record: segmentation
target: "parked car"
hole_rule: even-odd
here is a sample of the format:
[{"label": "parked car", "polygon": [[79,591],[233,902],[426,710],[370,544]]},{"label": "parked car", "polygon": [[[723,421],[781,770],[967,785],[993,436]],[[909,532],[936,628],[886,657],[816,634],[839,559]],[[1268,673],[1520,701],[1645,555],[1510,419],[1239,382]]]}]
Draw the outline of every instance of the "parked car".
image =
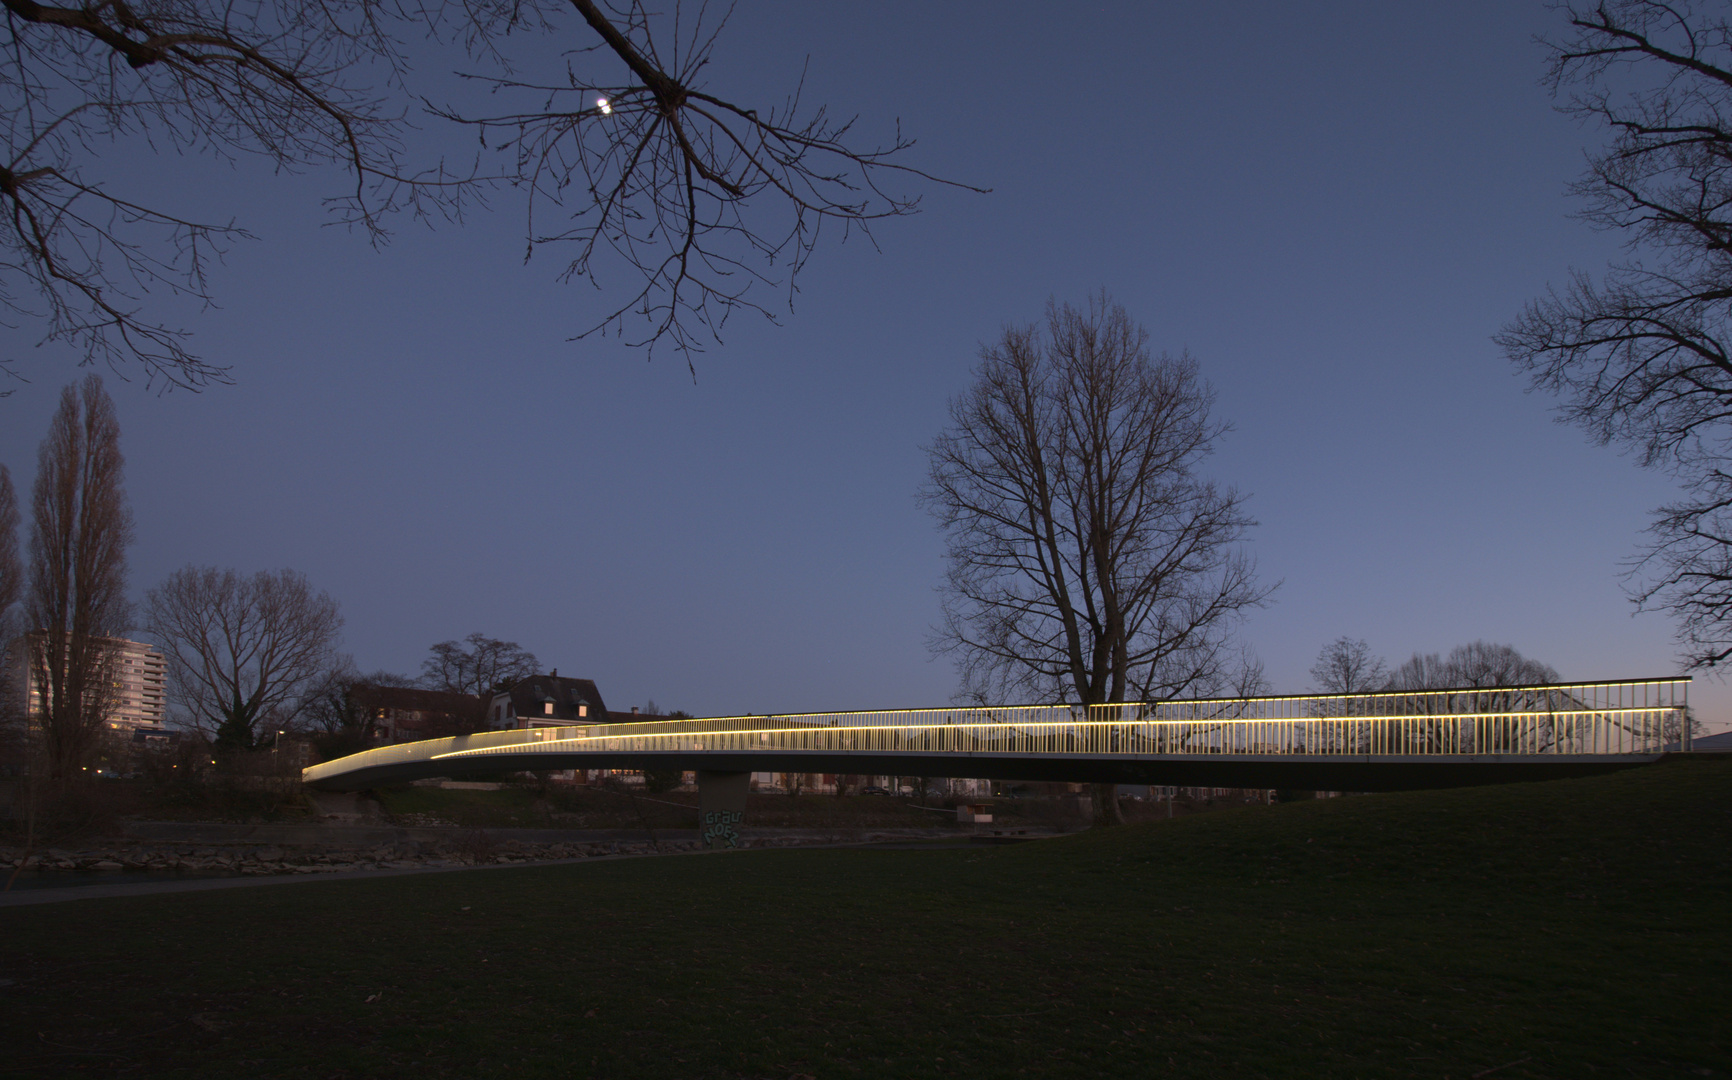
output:
[{"label": "parked car", "polygon": [[890,792],[886,788],[874,785],[869,785],[860,789],[859,795],[889,796]]}]

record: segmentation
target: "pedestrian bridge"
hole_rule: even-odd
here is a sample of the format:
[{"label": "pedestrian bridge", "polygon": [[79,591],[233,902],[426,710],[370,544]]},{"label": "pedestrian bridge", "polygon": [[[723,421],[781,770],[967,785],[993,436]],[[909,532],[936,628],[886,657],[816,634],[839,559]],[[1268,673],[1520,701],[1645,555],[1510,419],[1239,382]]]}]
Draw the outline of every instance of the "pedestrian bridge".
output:
[{"label": "pedestrian bridge", "polygon": [[742,808],[745,773],[766,771],[1249,788],[1385,791],[1581,776],[1649,763],[1670,749],[1689,749],[1688,677],[1587,683],[1331,695],[1291,695],[1081,706],[1022,706],[738,716],[497,731],[381,747],[304,769],[306,784],[326,789],[359,790],[433,777],[575,769],[678,769],[699,771],[701,787],[737,784]]}]

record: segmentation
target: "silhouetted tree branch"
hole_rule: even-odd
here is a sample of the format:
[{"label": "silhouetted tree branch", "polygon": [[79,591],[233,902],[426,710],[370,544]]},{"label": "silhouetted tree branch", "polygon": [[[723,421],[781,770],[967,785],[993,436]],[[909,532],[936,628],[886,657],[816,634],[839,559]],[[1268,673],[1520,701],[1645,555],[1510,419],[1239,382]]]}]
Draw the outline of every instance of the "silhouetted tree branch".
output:
[{"label": "silhouetted tree branch", "polygon": [[429,656],[424,662],[420,684],[430,689],[451,693],[474,695],[484,698],[500,691],[519,680],[539,673],[540,665],[534,654],[515,643],[490,638],[478,631],[467,636],[463,642],[451,641],[440,642],[430,647]]},{"label": "silhouetted tree branch", "polygon": [[1416,653],[1390,673],[1385,686],[1364,688],[1406,691],[1453,689],[1527,687],[1558,682],[1560,673],[1547,664],[1524,656],[1511,646],[1477,640],[1468,644],[1456,647],[1446,656]]},{"label": "silhouetted tree branch", "polygon": [[1364,641],[1343,636],[1322,647],[1310,673],[1319,691],[1330,694],[1352,694],[1383,689],[1387,683],[1389,674],[1384,660],[1372,654],[1369,645]]},{"label": "silhouetted tree branch", "polygon": [[[887,178],[921,182],[935,178],[890,159],[913,144],[898,134],[883,146],[863,149],[849,144],[851,122],[831,122],[823,107],[803,112],[798,87],[779,108],[759,109],[712,94],[701,78],[726,15],[712,19],[705,5],[659,17],[641,3],[539,0],[331,0],[318,4],[258,0],[212,5],[199,0],[103,0],[79,7],[2,0],[9,37],[0,53],[4,157],[0,162],[0,303],[17,318],[44,324],[46,340],[69,342],[89,361],[138,365],[149,378],[192,387],[227,378],[224,368],[192,353],[186,330],[148,315],[143,296],[156,290],[209,302],[208,264],[246,234],[236,223],[205,220],[129,198],[99,167],[119,144],[186,156],[261,157],[284,171],[336,165],[349,175],[347,191],[329,200],[337,219],[382,242],[391,213],[452,219],[497,183],[521,184],[528,197],[529,246],[573,245],[563,277],[597,279],[609,265],[638,281],[592,330],[643,320],[638,345],[665,340],[690,353],[739,306],[769,314],[751,289],[796,277],[827,223],[846,228],[913,212],[919,199],[884,188]],[[404,133],[423,104],[431,113],[503,139],[504,170],[408,164]],[[493,117],[430,103],[413,82],[409,53],[452,47],[486,70],[465,74],[524,107]],[[567,56],[604,51],[624,65],[621,79],[584,75],[571,68],[541,81],[521,74],[508,46],[546,36],[584,42]],[[550,212],[570,217],[544,230]]]},{"label": "silhouetted tree branch", "polygon": [[1612,135],[1575,187],[1590,225],[1625,233],[1632,256],[1596,280],[1584,273],[1533,303],[1497,337],[1500,344],[1537,387],[1561,396],[1560,419],[1579,425],[1598,442],[1628,448],[1644,466],[1667,470],[1683,482],[1684,496],[1654,513],[1651,543],[1629,570],[1636,603],[1674,614],[1687,667],[1711,667],[1732,656],[1732,482],[1724,467],[1732,445],[1732,47],[1727,18],[1650,0],[1610,0],[1595,7],[1568,7],[1571,33],[1553,44],[1548,82],[1566,97],[1561,108]]},{"label": "silhouetted tree branch", "polygon": [[[558,84],[503,77],[486,80],[497,91],[532,95],[536,102],[526,110],[475,118],[448,110],[443,114],[499,138],[514,158],[511,174],[529,189],[530,251],[545,244],[572,249],[561,278],[595,278],[605,258],[641,280],[641,285],[589,333],[638,317],[646,327],[638,344],[668,338],[684,351],[699,347],[737,307],[771,313],[750,295],[754,286],[773,284],[776,268],[786,269],[789,289],[828,225],[845,231],[916,211],[919,199],[886,188],[887,180],[947,182],[890,159],[914,145],[899,132],[886,144],[864,149],[848,141],[855,120],[833,121],[824,107],[802,108],[803,79],[781,106],[760,110],[705,91],[702,77],[727,14],[711,21],[703,4],[686,26],[676,16],[658,36],[651,11],[639,2],[612,8],[613,18],[589,0],[571,2],[625,68],[626,80],[610,83],[586,80],[571,72]],[[550,210],[566,216],[557,227],[537,224]]]},{"label": "silhouetted tree branch", "polygon": [[367,85],[371,65],[399,66],[401,43],[384,31],[378,6],[362,0],[310,5],[265,0],[213,6],[191,0],[56,7],[23,0],[3,0],[9,39],[0,55],[0,83],[8,87],[0,200],[6,210],[0,260],[5,304],[18,316],[47,323],[46,339],[71,342],[90,360],[138,363],[148,378],[197,387],[224,374],[189,351],[186,331],[145,315],[142,296],[156,289],[209,301],[207,269],[229,243],[248,235],[231,222],[206,222],[121,195],[117,181],[92,179],[112,146],[124,140],[167,153],[261,156],[282,170],[339,163],[351,175],[352,191],[334,200],[342,219],[383,237],[382,217],[404,206],[448,212],[455,208],[454,180],[437,167],[410,176],[400,166],[403,109]]}]

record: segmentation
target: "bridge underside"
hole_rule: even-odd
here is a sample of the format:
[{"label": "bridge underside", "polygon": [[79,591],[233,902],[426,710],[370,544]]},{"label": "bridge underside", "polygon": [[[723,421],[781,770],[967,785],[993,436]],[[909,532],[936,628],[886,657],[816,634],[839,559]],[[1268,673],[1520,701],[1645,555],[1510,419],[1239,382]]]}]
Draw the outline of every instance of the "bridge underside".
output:
[{"label": "bridge underside", "polygon": [[712,772],[789,772],[1206,787],[1380,792],[1458,787],[1595,775],[1653,763],[1663,754],[1401,756],[1397,755],[1170,755],[1004,754],[789,751],[741,752],[556,752],[524,750],[394,761],[310,781],[310,785],[329,790],[362,790],[436,777],[457,779],[488,774],[579,769],[675,769]]}]

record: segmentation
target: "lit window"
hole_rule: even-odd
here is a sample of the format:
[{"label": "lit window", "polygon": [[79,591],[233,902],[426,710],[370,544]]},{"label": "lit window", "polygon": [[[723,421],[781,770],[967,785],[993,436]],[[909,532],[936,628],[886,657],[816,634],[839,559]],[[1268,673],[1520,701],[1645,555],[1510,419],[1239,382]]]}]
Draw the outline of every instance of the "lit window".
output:
[{"label": "lit window", "polygon": [[550,701],[544,703],[544,715],[552,715],[554,710],[554,703]]},{"label": "lit window", "polygon": [[587,716],[587,705],[579,705],[577,708],[577,714],[579,718],[583,718]]}]

